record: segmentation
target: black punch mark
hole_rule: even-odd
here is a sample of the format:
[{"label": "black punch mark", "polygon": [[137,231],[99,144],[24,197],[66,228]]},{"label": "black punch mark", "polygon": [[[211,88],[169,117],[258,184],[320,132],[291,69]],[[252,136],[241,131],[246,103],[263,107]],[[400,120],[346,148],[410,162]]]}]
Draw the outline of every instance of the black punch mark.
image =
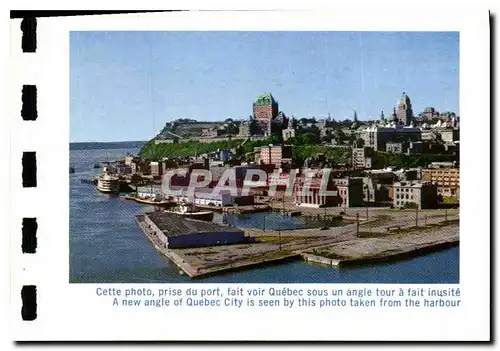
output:
[{"label": "black punch mark", "polygon": [[37,20],[33,16],[29,18],[24,18],[21,23],[21,29],[23,33],[22,38],[22,48],[23,52],[36,52],[37,45],[36,38],[36,34]]},{"label": "black punch mark", "polygon": [[22,91],[22,109],[21,113],[23,120],[33,121],[37,119],[37,87],[34,85],[24,85]]},{"label": "black punch mark", "polygon": [[23,218],[22,237],[22,252],[32,254],[36,252],[37,244],[37,237],[36,235],[38,226],[37,223],[36,218]]},{"label": "black punch mark", "polygon": [[23,180],[23,187],[37,187],[36,166],[36,152],[23,152],[22,164],[23,168],[22,174]]},{"label": "black punch mark", "polygon": [[37,317],[37,313],[36,290],[36,286],[32,285],[23,286],[21,293],[22,301],[22,306],[21,313],[23,321],[34,321]]}]

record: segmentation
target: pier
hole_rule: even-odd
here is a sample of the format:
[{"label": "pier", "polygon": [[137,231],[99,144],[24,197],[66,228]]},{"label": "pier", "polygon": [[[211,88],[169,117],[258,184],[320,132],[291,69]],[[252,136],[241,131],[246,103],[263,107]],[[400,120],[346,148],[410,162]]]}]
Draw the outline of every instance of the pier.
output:
[{"label": "pier", "polygon": [[[141,228],[156,249],[174,263],[187,275],[192,278],[200,278],[259,265],[274,264],[291,260],[301,260],[336,267],[346,267],[354,265],[369,265],[384,261],[409,258],[459,245],[459,229],[458,214],[452,217],[437,213],[429,219],[425,226],[415,227],[412,219],[413,226],[406,224],[408,214],[393,211],[393,216],[383,216],[366,221],[362,224],[354,223],[325,229],[317,228],[298,230],[269,230],[265,231],[255,228],[240,228],[248,239],[248,243],[166,250],[145,224],[138,221]],[[398,223],[400,230],[387,231],[387,227],[393,227]],[[371,225],[371,231],[366,230]]]}]

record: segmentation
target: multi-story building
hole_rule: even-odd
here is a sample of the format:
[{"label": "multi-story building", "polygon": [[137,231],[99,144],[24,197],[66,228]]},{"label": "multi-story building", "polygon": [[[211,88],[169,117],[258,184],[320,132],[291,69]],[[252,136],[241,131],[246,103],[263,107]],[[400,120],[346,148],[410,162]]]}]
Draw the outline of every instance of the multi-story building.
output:
[{"label": "multi-story building", "polygon": [[459,141],[459,129],[457,128],[434,128],[433,131],[440,136],[440,138],[443,142],[448,143],[452,143],[458,141]]},{"label": "multi-story building", "polygon": [[347,177],[345,178],[338,178],[332,179],[333,184],[335,184],[340,198],[337,205],[341,207],[359,207],[363,205],[363,178],[351,178]]},{"label": "multi-story building", "polygon": [[230,150],[220,149],[219,150],[212,152],[208,154],[208,159],[209,157],[210,161],[220,161],[225,162],[229,161],[232,157],[233,156],[231,151]]},{"label": "multi-story building", "polygon": [[439,117],[439,112],[434,109],[436,108],[432,107],[426,107],[423,112],[422,115],[423,120],[431,120],[434,118]]},{"label": "multi-story building", "polygon": [[403,142],[388,142],[386,145],[386,152],[397,154],[401,154],[406,152],[408,145],[407,147],[407,143]]},{"label": "multi-story building", "polygon": [[282,130],[282,137],[284,141],[288,140],[288,139],[296,137],[295,136],[296,132],[294,128],[289,126],[288,128]]},{"label": "multi-story building", "polygon": [[150,163],[144,160],[139,159],[131,162],[130,165],[132,174],[140,173],[143,175],[148,175],[152,172],[151,171]]},{"label": "multi-story building", "polygon": [[359,137],[364,140],[364,145],[373,147],[376,150],[385,151],[387,143],[395,142],[399,142],[420,141],[422,133],[420,128],[408,127],[401,125],[393,125],[395,126],[385,127],[373,126],[358,130]]},{"label": "multi-story building", "polygon": [[369,146],[365,146],[360,148],[352,148],[352,163],[354,168],[365,169],[370,169],[373,167],[374,159],[375,155],[374,148]]},{"label": "multi-story building", "polygon": [[260,148],[259,161],[260,163],[269,164],[273,164],[279,167],[284,163],[291,163],[292,157],[292,147],[289,145],[270,145],[268,146],[264,146]]},{"label": "multi-story building", "polygon": [[370,203],[374,204],[376,203],[387,202],[391,200],[390,193],[393,183],[397,178],[395,174],[391,172],[385,173],[369,173],[368,176],[363,177],[363,201],[366,203]]},{"label": "multi-story building", "polygon": [[404,91],[403,93],[399,103],[396,113],[397,118],[400,123],[405,125],[408,126],[413,123],[413,114],[411,102],[409,97]]},{"label": "multi-story building", "polygon": [[256,134],[260,134],[271,135],[271,128],[272,120],[278,115],[279,111],[278,103],[270,93],[265,94],[261,95],[254,101],[253,106],[253,111],[254,125],[256,130]]},{"label": "multi-story building", "polygon": [[425,153],[429,151],[431,145],[429,142],[425,141],[410,141],[408,147],[406,151],[407,154],[418,154]]},{"label": "multi-story building", "polygon": [[163,171],[162,162],[150,162],[151,175],[154,177],[161,177],[163,173]]},{"label": "multi-story building", "polygon": [[431,182],[437,185],[437,191],[439,196],[446,197],[455,198],[459,201],[460,175],[459,168],[445,167],[447,168],[427,168],[422,170],[422,178],[424,181]]},{"label": "multi-story building", "polygon": [[393,186],[393,204],[394,208],[411,208],[416,207],[419,209],[423,209],[436,208],[438,201],[438,196],[437,187],[435,184],[416,181],[411,181],[409,182],[396,182]]},{"label": "multi-story building", "polygon": [[[312,207],[325,207],[338,206],[340,199],[341,199],[337,191],[336,195],[324,194],[322,190],[324,186],[321,177],[312,177],[309,188],[306,190],[303,179],[296,182],[294,186],[294,201],[297,206]],[[337,187],[330,180],[326,186],[326,190],[333,192],[337,190]]]}]

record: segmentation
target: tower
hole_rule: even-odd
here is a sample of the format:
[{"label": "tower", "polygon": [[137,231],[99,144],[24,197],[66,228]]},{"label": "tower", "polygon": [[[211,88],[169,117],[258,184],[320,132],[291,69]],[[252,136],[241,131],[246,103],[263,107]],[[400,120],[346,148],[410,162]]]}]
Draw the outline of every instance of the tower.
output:
[{"label": "tower", "polygon": [[278,103],[270,93],[266,93],[257,97],[253,104],[253,115],[257,129],[258,134],[265,134],[270,135],[271,131],[271,123],[274,118],[278,115]]},{"label": "tower", "polygon": [[413,113],[410,99],[407,94],[403,92],[401,99],[400,99],[396,114],[399,122],[407,126],[408,126],[412,123],[413,117]]}]

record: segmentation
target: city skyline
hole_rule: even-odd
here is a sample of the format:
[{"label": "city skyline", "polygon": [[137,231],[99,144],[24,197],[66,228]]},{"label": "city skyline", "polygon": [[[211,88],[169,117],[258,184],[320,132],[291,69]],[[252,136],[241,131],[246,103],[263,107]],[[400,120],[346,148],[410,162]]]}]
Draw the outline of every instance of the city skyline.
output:
[{"label": "city skyline", "polygon": [[71,60],[70,65],[71,103],[70,142],[97,141],[145,140],[152,139],[166,123],[179,118],[213,121],[219,121],[227,118],[242,119],[252,114],[252,104],[256,97],[264,93],[272,93],[287,116],[325,118],[330,113],[334,119],[352,119],[355,111],[359,120],[376,119],[382,110],[387,117],[397,105],[403,91],[410,95],[415,116],[430,105],[440,111],[452,111],[459,115],[458,65],[459,61],[459,34],[455,32],[72,32],[70,42]]}]

